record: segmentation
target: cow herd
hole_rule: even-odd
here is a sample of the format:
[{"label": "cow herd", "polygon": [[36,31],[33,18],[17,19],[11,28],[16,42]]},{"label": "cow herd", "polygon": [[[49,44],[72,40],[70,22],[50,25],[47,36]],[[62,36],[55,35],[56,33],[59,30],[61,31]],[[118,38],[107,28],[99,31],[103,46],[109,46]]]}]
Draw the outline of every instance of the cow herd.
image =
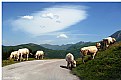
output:
[{"label": "cow herd", "polygon": [[[84,56],[89,55],[91,55],[91,58],[94,59],[97,52],[97,51],[102,50],[103,50],[107,49],[110,45],[115,43],[116,41],[116,39],[111,37],[107,37],[109,38],[104,38],[102,41],[98,42],[97,42],[95,46],[90,46],[84,47],[80,49],[81,59],[82,57],[82,62],[85,63],[84,58]],[[70,53],[69,53],[66,55],[67,67],[68,68],[76,67],[76,61],[74,60],[74,56]]]},{"label": "cow herd", "polygon": [[107,37],[109,38],[105,38],[101,41],[97,43],[96,42],[96,46],[90,46],[81,48],[80,52],[82,56],[82,60],[84,64],[85,63],[84,60],[84,56],[88,55],[92,55],[91,56],[93,60],[96,54],[98,52],[96,51],[103,50],[107,49],[110,45],[115,43],[116,41],[116,39],[111,37]]},{"label": "cow herd", "polygon": [[[83,63],[85,63],[84,58],[84,56],[89,55],[91,55],[91,58],[94,59],[97,52],[97,51],[106,49],[112,44],[116,42],[116,39],[111,37],[107,37],[109,38],[105,38],[102,40],[103,41],[97,42],[95,46],[90,46],[84,47],[80,49],[80,53],[82,58]],[[25,57],[27,61],[30,53],[31,56],[32,54],[33,56],[32,52],[31,54],[29,50],[30,49],[24,48],[21,49],[18,49],[18,51],[15,51],[11,52],[9,59],[13,59],[11,58],[18,60],[16,61],[20,60],[20,61],[24,60]],[[65,58],[67,62],[67,68],[77,67],[76,66],[76,61],[74,60],[74,56],[70,53],[68,53]],[[44,52],[42,51],[37,51],[35,55],[35,58],[38,59],[43,59],[44,56]]]},{"label": "cow herd", "polygon": [[[12,59],[16,60],[15,59],[18,61],[19,59],[20,61],[25,60],[25,57],[27,61],[30,53],[31,56],[32,54],[33,56],[32,52],[31,54],[29,50],[30,49],[24,48],[20,49],[17,50],[19,51],[15,51],[11,52],[9,59],[11,60]],[[36,60],[37,59],[41,59],[39,58],[43,59],[44,55],[44,52],[42,51],[37,51],[35,55]]]}]

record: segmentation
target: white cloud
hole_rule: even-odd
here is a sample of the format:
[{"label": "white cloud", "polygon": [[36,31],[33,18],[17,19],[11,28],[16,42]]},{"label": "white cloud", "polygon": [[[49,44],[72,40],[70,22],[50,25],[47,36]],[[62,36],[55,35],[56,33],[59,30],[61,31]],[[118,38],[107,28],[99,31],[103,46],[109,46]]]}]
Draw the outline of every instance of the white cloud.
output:
[{"label": "white cloud", "polygon": [[70,5],[72,6],[66,5],[68,6],[56,6],[48,8],[45,8],[41,11],[40,11],[33,13],[29,14],[32,16],[26,15],[28,16],[24,16],[20,18],[14,20],[13,19],[11,23],[12,25],[14,30],[20,30],[34,35],[37,36],[48,33],[62,30],[67,28],[78,23],[79,22],[87,18],[87,14],[85,9],[83,8],[86,6],[77,6],[73,5],[75,6]]},{"label": "white cloud", "polygon": [[22,19],[29,19],[29,20],[33,19],[33,16],[32,16],[26,15],[28,16],[21,16]]},{"label": "white cloud", "polygon": [[58,38],[67,38],[69,37],[65,34],[61,34],[56,37]]},{"label": "white cloud", "polygon": [[52,14],[54,13],[45,13],[41,15],[43,18],[46,18],[55,19],[53,18],[57,19],[60,17],[57,15]]}]

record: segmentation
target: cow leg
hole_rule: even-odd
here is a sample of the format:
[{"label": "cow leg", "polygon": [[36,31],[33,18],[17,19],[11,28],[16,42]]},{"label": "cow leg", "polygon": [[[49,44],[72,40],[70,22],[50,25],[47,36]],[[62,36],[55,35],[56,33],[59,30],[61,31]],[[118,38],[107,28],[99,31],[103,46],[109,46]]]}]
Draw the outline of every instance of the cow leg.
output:
[{"label": "cow leg", "polygon": [[39,56],[41,60],[42,58],[41,54],[40,56]]},{"label": "cow leg", "polygon": [[35,59],[37,59],[37,55],[35,55]]},{"label": "cow leg", "polygon": [[17,62],[19,60],[17,57]]},{"label": "cow leg", "polygon": [[92,59],[94,59],[94,58],[96,54],[97,53],[94,53]]},{"label": "cow leg", "polygon": [[73,62],[71,60],[71,65],[70,69],[72,70],[73,66]]},{"label": "cow leg", "polygon": [[13,57],[13,60],[15,60],[15,54]]},{"label": "cow leg", "polygon": [[20,61],[23,59],[22,54],[20,54]]},{"label": "cow leg", "polygon": [[19,59],[19,55],[17,55],[17,62]]},{"label": "cow leg", "polygon": [[29,54],[27,54],[26,58],[27,56],[27,60],[28,60]]},{"label": "cow leg", "polygon": [[82,54],[81,53],[82,62],[85,63],[84,59],[84,55]]},{"label": "cow leg", "polygon": [[108,41],[107,41],[105,47],[105,51],[108,47],[110,42]]},{"label": "cow leg", "polygon": [[82,57],[82,61],[85,65],[84,57],[83,55]]},{"label": "cow leg", "polygon": [[43,60],[43,56],[42,54],[42,58]]},{"label": "cow leg", "polygon": [[68,61],[67,63],[67,67],[69,70],[69,67],[70,63]]},{"label": "cow leg", "polygon": [[40,56],[38,54],[38,59],[40,59]]},{"label": "cow leg", "polygon": [[80,50],[80,52],[83,64],[84,62],[85,64],[84,57],[83,52],[82,54]]},{"label": "cow leg", "polygon": [[39,59],[37,54],[36,59]]}]

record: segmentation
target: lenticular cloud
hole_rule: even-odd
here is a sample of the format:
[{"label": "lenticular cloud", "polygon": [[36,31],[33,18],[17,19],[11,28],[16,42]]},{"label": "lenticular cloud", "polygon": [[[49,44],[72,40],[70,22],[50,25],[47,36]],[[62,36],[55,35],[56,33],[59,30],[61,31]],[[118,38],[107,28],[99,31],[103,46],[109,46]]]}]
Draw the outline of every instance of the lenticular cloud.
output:
[{"label": "lenticular cloud", "polygon": [[46,8],[41,11],[37,11],[36,13],[32,13],[26,16],[25,15],[20,17],[19,18],[12,21],[11,23],[13,27],[15,30],[19,30],[32,34],[36,36],[38,36],[42,34],[46,34],[48,33],[57,31],[65,29],[71,26],[76,24],[81,21],[87,18],[87,14],[85,9],[83,5],[83,7],[81,6],[71,6],[68,5],[64,6],[57,6]]}]

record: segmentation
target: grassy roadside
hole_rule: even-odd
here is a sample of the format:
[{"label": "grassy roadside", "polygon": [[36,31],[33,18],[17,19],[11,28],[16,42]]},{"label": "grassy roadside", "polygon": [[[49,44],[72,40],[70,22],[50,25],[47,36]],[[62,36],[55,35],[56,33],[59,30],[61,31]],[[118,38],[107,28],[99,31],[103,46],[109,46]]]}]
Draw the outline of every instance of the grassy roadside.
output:
[{"label": "grassy roadside", "polygon": [[72,70],[72,73],[80,77],[81,80],[121,80],[121,42],[119,42],[109,47],[107,50],[103,51],[99,51],[97,54],[95,59],[94,60],[90,60],[85,63],[87,64],[83,64],[81,59],[77,59],[77,67]]},{"label": "grassy roadside", "polygon": [[[2,60],[2,67],[13,64],[21,62],[20,61],[8,60]],[[29,61],[35,60],[37,60],[33,58],[29,58]],[[24,62],[23,60],[22,62]]]},{"label": "grassy roadside", "polygon": [[[12,60],[2,60],[2,67],[13,64],[18,63],[20,63],[20,61],[16,61]],[[42,60],[40,59],[31,58],[30,57],[28,61],[37,60]],[[51,60],[48,58],[43,58],[45,59],[41,59],[43,60]],[[59,58],[55,58],[53,59],[57,59]],[[25,62],[23,61],[21,61],[21,62]]]}]

